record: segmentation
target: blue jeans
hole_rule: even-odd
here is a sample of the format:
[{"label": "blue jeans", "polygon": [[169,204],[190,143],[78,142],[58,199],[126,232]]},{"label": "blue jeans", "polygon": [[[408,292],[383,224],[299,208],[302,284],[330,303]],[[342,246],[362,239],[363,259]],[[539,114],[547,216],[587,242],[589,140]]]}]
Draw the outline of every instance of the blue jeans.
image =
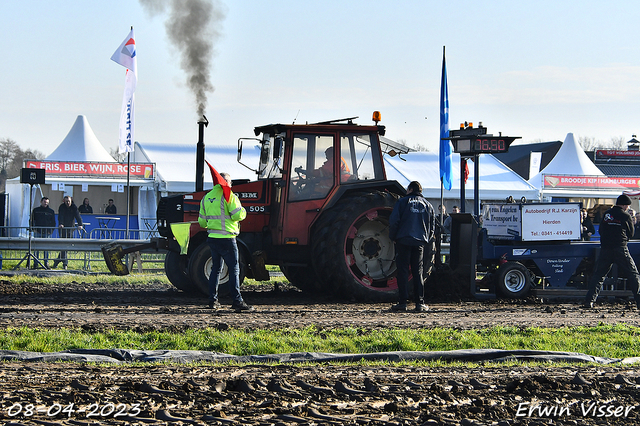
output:
[{"label": "blue jeans", "polygon": [[235,238],[206,238],[211,252],[212,260],[212,269],[209,279],[209,301],[212,303],[218,299],[218,293],[219,277],[222,267],[222,260],[224,260],[229,272],[229,289],[234,305],[243,301],[240,291],[239,275],[240,269],[238,259],[239,255],[236,240]]}]

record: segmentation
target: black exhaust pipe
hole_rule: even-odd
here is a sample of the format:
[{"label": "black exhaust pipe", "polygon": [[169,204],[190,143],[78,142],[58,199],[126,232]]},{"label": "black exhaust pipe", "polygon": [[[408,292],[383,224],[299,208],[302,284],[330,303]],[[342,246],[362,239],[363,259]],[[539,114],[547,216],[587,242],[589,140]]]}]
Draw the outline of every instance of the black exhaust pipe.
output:
[{"label": "black exhaust pipe", "polygon": [[197,145],[196,158],[196,168],[195,187],[195,191],[198,192],[203,191],[204,187],[204,170],[205,154],[204,135],[204,131],[205,127],[207,127],[209,123],[206,116],[202,115],[202,120],[198,122],[199,129],[199,133]]}]

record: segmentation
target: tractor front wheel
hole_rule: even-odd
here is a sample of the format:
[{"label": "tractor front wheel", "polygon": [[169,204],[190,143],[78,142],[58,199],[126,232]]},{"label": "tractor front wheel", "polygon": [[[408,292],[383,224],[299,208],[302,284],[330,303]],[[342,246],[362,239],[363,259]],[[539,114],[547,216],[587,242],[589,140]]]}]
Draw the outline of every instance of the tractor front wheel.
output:
[{"label": "tractor front wheel", "polygon": [[[209,279],[213,264],[209,247],[205,242],[195,249],[190,258],[188,268],[188,274],[196,289],[204,295],[209,296]],[[228,284],[229,278],[229,271],[223,260],[219,278],[218,295],[223,296],[229,294]],[[240,271],[239,282],[242,283],[246,275],[247,265],[243,255],[242,250],[239,250],[239,259]]]}]

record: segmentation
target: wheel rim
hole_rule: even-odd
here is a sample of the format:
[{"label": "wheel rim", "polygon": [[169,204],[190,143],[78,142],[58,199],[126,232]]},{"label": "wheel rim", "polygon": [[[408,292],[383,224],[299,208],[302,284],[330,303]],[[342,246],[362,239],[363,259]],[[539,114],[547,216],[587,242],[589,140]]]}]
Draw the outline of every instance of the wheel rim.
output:
[{"label": "wheel rim", "polygon": [[[227,282],[229,278],[229,272],[226,264],[222,259],[222,267],[219,278],[219,285]],[[213,258],[209,257],[204,266],[204,274],[208,282],[210,277],[213,265],[212,259]]]},{"label": "wheel rim", "polygon": [[521,291],[525,287],[526,283],[526,278],[523,272],[519,270],[511,270],[506,273],[504,279],[504,285],[507,290],[512,293],[517,293]]},{"label": "wheel rim", "polygon": [[395,253],[395,247],[389,236],[389,217],[392,209],[384,208],[374,208],[364,213],[355,220],[349,229],[345,243],[346,262],[352,274],[361,285],[377,291],[394,291],[397,287],[397,282],[393,276],[396,270],[394,259]]}]

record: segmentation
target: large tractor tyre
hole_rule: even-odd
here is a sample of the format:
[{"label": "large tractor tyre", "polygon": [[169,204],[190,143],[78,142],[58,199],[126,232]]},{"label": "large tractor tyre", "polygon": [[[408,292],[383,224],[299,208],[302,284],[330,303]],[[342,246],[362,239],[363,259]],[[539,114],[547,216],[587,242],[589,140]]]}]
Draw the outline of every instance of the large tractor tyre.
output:
[{"label": "large tractor tyre", "polygon": [[304,267],[306,266],[281,266],[280,269],[289,282],[304,292],[312,293],[315,291],[317,278],[312,266]]},{"label": "large tractor tyre", "polygon": [[189,260],[188,256],[179,254],[172,251],[168,251],[165,258],[164,269],[167,277],[174,287],[186,293],[193,293],[197,291],[187,272],[187,269]]},{"label": "large tractor tyre", "polygon": [[392,301],[397,299],[396,265],[394,260],[395,250],[394,244],[389,237],[389,217],[398,198],[395,194],[377,191],[369,193],[358,193],[341,200],[331,209],[325,212],[313,229],[312,254],[315,272],[323,292],[328,292],[362,301]]},{"label": "large tractor tyre", "polygon": [[524,298],[529,294],[531,287],[531,278],[530,271],[522,264],[518,262],[510,261],[504,264],[499,266],[497,276],[497,290],[504,296],[513,299]]},{"label": "large tractor tyre", "polygon": [[[190,258],[188,268],[188,274],[196,289],[204,295],[209,296],[209,278],[211,273],[212,265],[211,253],[208,245],[205,242],[195,249]],[[218,291],[218,296],[226,297],[230,293],[228,285],[229,277],[229,271],[225,263],[222,261],[222,269],[220,273]],[[239,247],[239,261],[240,271],[239,282],[242,283],[246,275],[247,265],[242,252]]]}]

